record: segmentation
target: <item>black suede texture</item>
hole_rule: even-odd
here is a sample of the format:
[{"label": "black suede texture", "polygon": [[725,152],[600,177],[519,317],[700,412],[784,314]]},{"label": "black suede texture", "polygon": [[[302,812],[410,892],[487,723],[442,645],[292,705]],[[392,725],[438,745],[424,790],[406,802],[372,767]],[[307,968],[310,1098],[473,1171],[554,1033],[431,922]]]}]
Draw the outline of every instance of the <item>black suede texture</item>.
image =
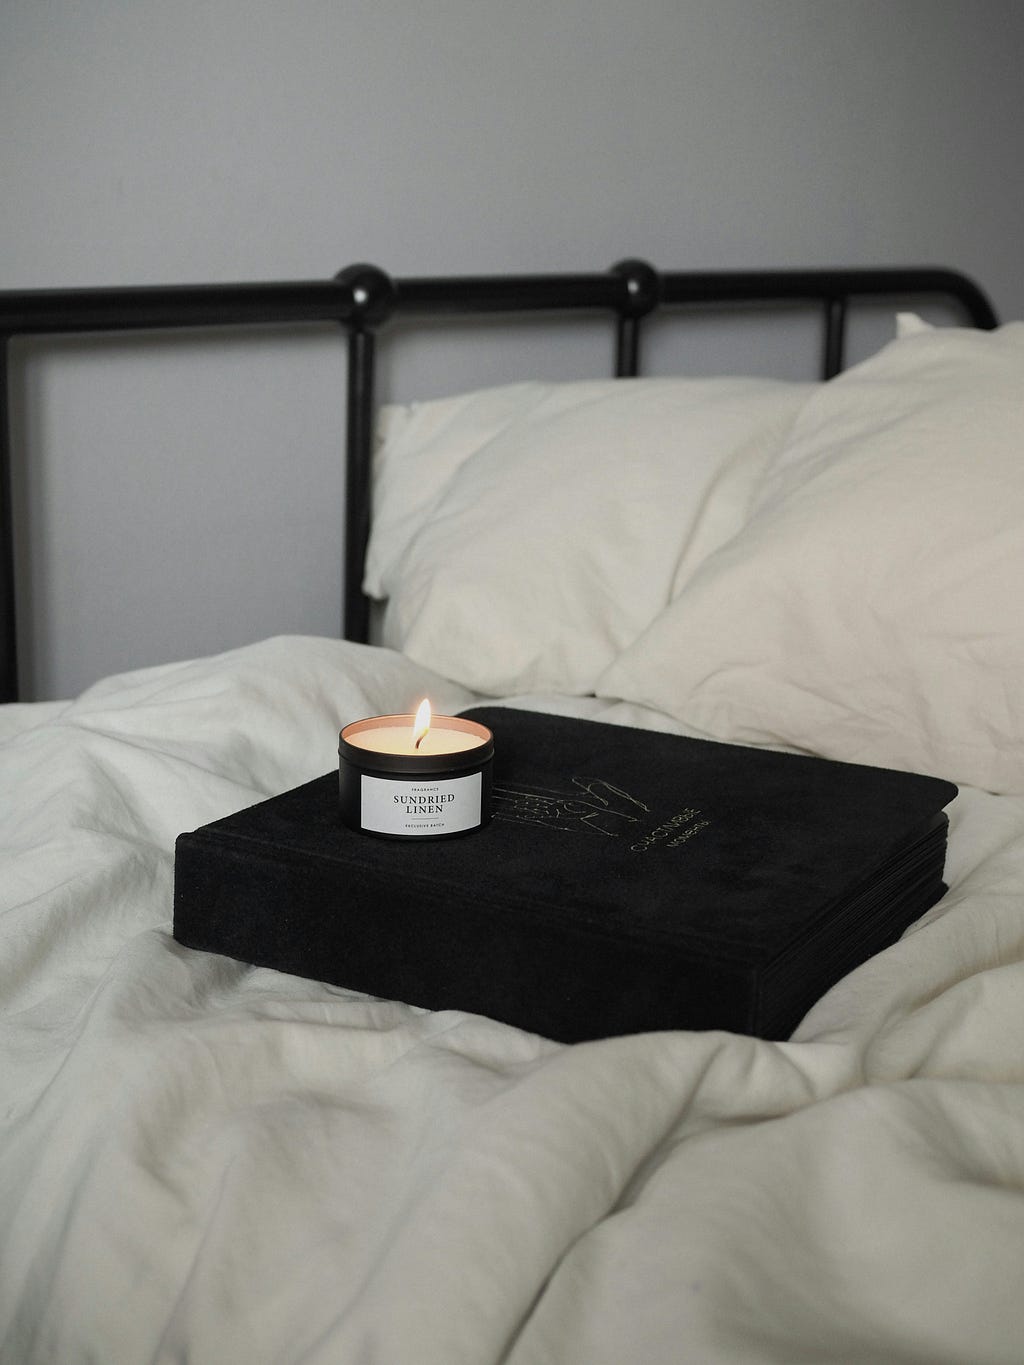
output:
[{"label": "black suede texture", "polygon": [[173,934],[184,945],[415,1005],[480,1013],[567,1042],[654,1029],[719,1028],[777,1038],[787,1036],[810,1006],[834,982],[892,941],[942,895],[948,804],[958,789],[938,779],[497,707],[467,711],[495,732],[493,818],[486,828],[455,839],[394,841],[354,832],[339,820],[337,771],[177,839]]}]

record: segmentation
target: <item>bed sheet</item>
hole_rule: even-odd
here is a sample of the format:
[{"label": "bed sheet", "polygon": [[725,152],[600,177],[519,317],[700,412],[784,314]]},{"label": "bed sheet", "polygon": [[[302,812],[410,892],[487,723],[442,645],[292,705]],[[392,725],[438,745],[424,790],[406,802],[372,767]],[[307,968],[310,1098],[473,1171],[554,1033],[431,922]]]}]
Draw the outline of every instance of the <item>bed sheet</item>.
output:
[{"label": "bed sheet", "polygon": [[[0,733],[0,1360],[16,1365],[138,1362],[379,1362],[384,1365],[670,1362],[1019,1362],[1024,1329],[1024,799],[963,790],[952,807],[947,896],[899,942],[832,988],[785,1044],[714,1032],[633,1036],[567,1047],[461,1011],[427,1012],[181,948],[170,935],[174,836],[332,768],[340,723],[355,716],[403,708],[426,692],[446,711],[471,704],[473,695],[383,648],[290,637],[104,681],[72,703],[12,709]],[[679,731],[657,712],[585,698],[527,697],[513,703]]]}]

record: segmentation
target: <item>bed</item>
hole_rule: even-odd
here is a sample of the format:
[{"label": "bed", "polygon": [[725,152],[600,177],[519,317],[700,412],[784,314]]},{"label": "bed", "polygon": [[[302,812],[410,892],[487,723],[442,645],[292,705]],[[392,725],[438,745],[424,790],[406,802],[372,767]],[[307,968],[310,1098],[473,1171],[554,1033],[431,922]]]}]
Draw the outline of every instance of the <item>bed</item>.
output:
[{"label": "bed", "polygon": [[[0,710],[0,1359],[13,1365],[140,1362],[379,1362],[384,1365],[670,1362],[1020,1362],[1024,1350],[1024,638],[1018,593],[1024,559],[1024,323],[999,324],[980,289],[954,272],[929,270],[674,274],[629,261],[602,275],[398,280],[358,265],[328,283],[0,295],[4,335],[335,318],[348,336],[348,493],[342,638],[276,637],[225,653],[111,676],[66,702],[18,701],[9,511],[3,559],[6,704]],[[423,694],[449,714],[482,702],[932,775],[954,782],[944,897],[894,944],[833,985],[781,1042],[718,1030],[636,1033],[566,1045],[457,1008],[430,1010],[182,947],[171,927],[176,836],[330,771],[347,720],[409,709]],[[393,323],[523,311],[606,313],[617,325],[616,378],[555,384],[526,380],[422,401],[378,401],[373,360]],[[640,377],[640,331],[655,312],[799,304],[823,312],[822,379]],[[892,300],[890,340],[844,370],[847,303]],[[954,326],[925,321],[923,303],[943,293],[965,311]]]}]

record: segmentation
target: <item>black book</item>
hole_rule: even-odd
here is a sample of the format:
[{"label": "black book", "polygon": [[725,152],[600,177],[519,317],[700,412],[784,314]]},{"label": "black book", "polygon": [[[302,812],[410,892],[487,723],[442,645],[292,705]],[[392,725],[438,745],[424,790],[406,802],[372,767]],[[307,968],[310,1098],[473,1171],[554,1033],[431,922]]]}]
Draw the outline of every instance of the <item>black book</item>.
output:
[{"label": "black book", "polygon": [[420,1006],[482,1013],[565,1042],[646,1030],[719,1028],[773,1038],[786,1038],[823,991],[898,936],[941,897],[948,822],[944,809],[958,789],[942,779],[498,707],[479,707],[467,712],[494,732],[493,818],[485,828],[457,839],[392,841],[353,831],[339,819],[337,772],[179,837],[176,849],[174,935],[188,946]]}]

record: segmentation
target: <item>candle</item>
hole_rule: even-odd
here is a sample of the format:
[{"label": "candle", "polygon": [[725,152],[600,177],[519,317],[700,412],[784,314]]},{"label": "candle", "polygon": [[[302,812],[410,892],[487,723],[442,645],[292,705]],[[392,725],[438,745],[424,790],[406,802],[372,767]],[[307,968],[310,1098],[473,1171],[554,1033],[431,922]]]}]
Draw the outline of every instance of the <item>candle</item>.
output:
[{"label": "candle", "polygon": [[494,743],[489,729],[465,717],[433,716],[426,699],[415,715],[374,716],[345,725],[339,741],[339,773],[341,812],[345,823],[360,831],[402,838],[439,838],[480,828],[490,817],[490,774]]}]

